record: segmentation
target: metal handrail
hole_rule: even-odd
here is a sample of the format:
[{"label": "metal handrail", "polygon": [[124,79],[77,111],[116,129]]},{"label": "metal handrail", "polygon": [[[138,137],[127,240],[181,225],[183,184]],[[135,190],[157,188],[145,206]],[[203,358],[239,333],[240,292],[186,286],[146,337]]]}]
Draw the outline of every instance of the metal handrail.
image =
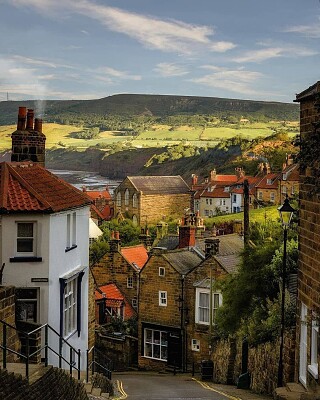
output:
[{"label": "metal handrail", "polygon": [[[45,324],[38,327],[32,331],[28,332],[21,331],[12,325],[0,319],[0,321],[3,327],[3,343],[0,347],[3,351],[3,368],[6,368],[7,362],[7,352],[14,354],[25,360],[26,366],[26,378],[29,379],[29,366],[30,358],[45,349],[45,366],[48,366],[48,352],[49,350],[55,354],[59,357],[59,366],[61,369],[62,359],[69,367],[70,373],[71,375],[74,368],[78,373],[78,380],[80,380],[80,371],[81,353],[80,349],[77,350],[53,328],[49,324]],[[8,327],[25,336],[27,341],[26,346],[26,355],[7,347],[7,327]],[[35,351],[30,354],[29,349],[29,342],[31,335],[32,335],[43,330],[41,329],[45,329],[45,344]],[[48,342],[48,332],[49,328],[59,339],[59,353],[51,347]],[[62,355],[62,347],[63,343],[69,346],[69,361]],[[76,362],[73,358],[75,353],[78,363],[78,367],[76,366]]]},{"label": "metal handrail", "polygon": [[[94,346],[91,347],[91,348],[87,350],[87,358],[86,379],[87,383],[89,380],[89,372],[91,368],[92,374],[95,372],[95,367],[97,366],[104,370],[106,377],[111,380],[112,370],[112,360],[107,357],[99,350]],[[97,361],[96,360],[96,355],[98,354],[102,357],[107,361],[108,366],[103,365]],[[92,360],[93,361],[89,362],[89,355],[92,351]]]}]

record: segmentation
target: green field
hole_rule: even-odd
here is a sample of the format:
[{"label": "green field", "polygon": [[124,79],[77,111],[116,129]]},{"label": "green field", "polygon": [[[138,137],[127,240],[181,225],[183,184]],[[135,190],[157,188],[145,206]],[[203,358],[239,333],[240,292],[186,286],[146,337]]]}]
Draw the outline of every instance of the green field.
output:
[{"label": "green field", "polygon": [[[131,145],[137,147],[163,147],[169,145],[177,144],[183,140],[195,146],[201,147],[209,145],[213,147],[219,140],[241,135],[241,136],[250,140],[259,137],[265,137],[274,133],[274,129],[281,129],[282,132],[286,132],[291,136],[297,135],[298,129],[298,122],[294,121],[290,122],[272,121],[267,123],[259,122],[225,126],[201,128],[186,125],[174,127],[167,125],[154,125],[151,130],[144,131],[137,136],[123,136],[121,132],[113,131],[108,131],[100,132],[98,137],[94,139],[80,139],[73,137],[74,133],[83,131],[83,128],[78,127],[71,125],[64,125],[53,123],[44,123],[43,130],[47,138],[46,142],[46,146],[49,150],[54,147],[74,147],[80,149],[84,149],[99,144],[100,148],[108,149],[111,143],[130,141]],[[15,125],[8,125],[4,126],[0,126],[0,150],[6,150],[11,148],[11,133],[16,129]]]},{"label": "green field", "polygon": [[[269,221],[277,221],[279,218],[279,213],[276,206],[267,207],[258,209],[250,209],[249,214],[249,218],[250,222],[254,222],[265,223]],[[205,219],[205,224],[212,227],[212,225],[234,220],[243,220],[244,216],[243,212],[240,213],[230,214],[208,218]]]}]

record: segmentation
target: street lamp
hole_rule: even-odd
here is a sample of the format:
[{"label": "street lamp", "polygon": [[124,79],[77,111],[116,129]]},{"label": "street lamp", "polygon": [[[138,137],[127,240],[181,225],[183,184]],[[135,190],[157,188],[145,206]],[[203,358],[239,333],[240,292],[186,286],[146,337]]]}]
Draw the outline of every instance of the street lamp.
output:
[{"label": "street lamp", "polygon": [[286,270],[286,255],[287,235],[287,231],[290,225],[295,209],[290,205],[289,200],[287,195],[283,205],[278,208],[283,229],[284,234],[283,239],[284,244],[283,251],[282,279],[281,307],[281,321],[280,344],[279,364],[278,369],[278,382],[277,386],[279,387],[283,386],[283,355],[284,341],[285,319],[285,292]]}]

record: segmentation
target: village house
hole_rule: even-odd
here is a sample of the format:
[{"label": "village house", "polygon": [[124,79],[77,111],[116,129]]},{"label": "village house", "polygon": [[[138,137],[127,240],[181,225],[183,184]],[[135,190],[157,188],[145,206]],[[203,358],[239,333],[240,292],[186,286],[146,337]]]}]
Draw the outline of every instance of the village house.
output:
[{"label": "village house", "polygon": [[94,222],[99,226],[105,221],[110,220],[114,215],[114,206],[112,197],[107,187],[103,191],[92,190],[88,190],[84,185],[82,190],[92,201],[90,209],[91,213],[91,217]]},{"label": "village house", "polygon": [[118,216],[120,214],[131,219],[135,224],[147,226],[150,223],[156,223],[164,218],[173,218],[183,214],[184,210],[191,207],[191,194],[190,189],[181,176],[127,176],[124,180],[115,190],[114,196],[115,200],[115,215]]},{"label": "village house", "polygon": [[300,177],[301,181],[299,190],[300,206],[299,231],[299,258],[298,293],[297,342],[299,346],[296,356],[296,378],[310,391],[319,393],[319,360],[320,356],[319,349],[320,293],[320,214],[319,191],[319,145],[320,123],[320,81],[296,96],[296,101],[300,103],[300,128],[301,146]]},{"label": "village house", "polygon": [[139,285],[139,275],[140,271],[144,266],[148,258],[148,253],[146,247],[142,244],[124,247],[121,246],[121,242],[119,232],[113,232],[111,240],[109,241],[110,249],[102,258],[91,267],[91,269],[98,287],[111,283],[115,284],[120,291],[136,311],[138,307]]},{"label": "village house", "polygon": [[[88,248],[89,236],[90,199],[80,191],[57,177],[44,168],[44,141],[40,123],[33,125],[33,111],[28,109],[26,122],[26,109],[20,106],[17,131],[12,134],[13,158],[24,162],[0,163],[0,216],[1,220],[0,247],[1,265],[4,265],[2,284],[16,286],[16,321],[30,324],[34,327],[47,323],[54,329],[76,349],[80,349],[84,353],[95,338],[89,335],[91,319],[88,314],[90,300],[88,295],[89,291]],[[51,347],[59,352],[59,336],[51,334],[49,338]],[[50,353],[49,362],[53,365],[57,365],[58,359]],[[84,358],[80,368],[85,369]],[[68,351],[63,345],[64,351]]]},{"label": "village house", "polygon": [[219,279],[225,274],[234,272],[239,261],[240,248],[243,249],[243,240],[237,235],[226,235],[219,239],[223,242],[232,237],[233,242],[225,246],[223,250],[219,250],[219,241],[217,237],[204,239],[196,247],[196,227],[192,221],[186,217],[179,229],[179,242],[178,249],[170,250],[160,247],[156,247],[152,249],[149,259],[140,273],[140,286],[138,323],[139,341],[138,361],[140,368],[160,371],[170,367],[179,369],[183,371],[190,370],[193,364],[199,367],[201,360],[211,356],[210,339],[214,329],[214,314],[222,301],[221,292],[210,289],[215,279]]},{"label": "village house", "polygon": [[287,195],[290,197],[297,197],[299,192],[299,168],[298,164],[294,164],[292,158],[287,157],[287,159],[283,166],[283,169],[279,181],[280,204],[284,204],[283,203]]}]

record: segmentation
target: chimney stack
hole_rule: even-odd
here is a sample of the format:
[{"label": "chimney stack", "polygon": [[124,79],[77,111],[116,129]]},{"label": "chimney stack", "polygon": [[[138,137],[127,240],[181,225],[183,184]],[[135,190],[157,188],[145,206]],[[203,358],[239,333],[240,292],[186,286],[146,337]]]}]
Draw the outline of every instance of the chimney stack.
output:
[{"label": "chimney stack", "polygon": [[198,176],[194,174],[192,174],[192,186],[197,185],[198,181]]},{"label": "chimney stack", "polygon": [[114,232],[113,230],[111,233],[111,238],[109,242],[110,248],[110,253],[115,253],[120,251],[120,240],[119,231]]},{"label": "chimney stack", "polygon": [[210,171],[210,182],[214,182],[216,179],[216,169],[214,169]]},{"label": "chimney stack", "polygon": [[34,130],[34,125],[33,127],[34,119],[34,110],[32,109],[28,109],[27,114],[27,121],[26,130],[30,131],[33,130]]},{"label": "chimney stack", "polygon": [[178,248],[194,247],[196,243],[195,236],[196,238],[196,226],[192,226],[188,225],[186,226],[180,226],[179,229],[179,243]]},{"label": "chimney stack", "polygon": [[17,130],[25,130],[26,124],[26,119],[27,111],[26,107],[19,107],[18,118],[17,126]]}]

